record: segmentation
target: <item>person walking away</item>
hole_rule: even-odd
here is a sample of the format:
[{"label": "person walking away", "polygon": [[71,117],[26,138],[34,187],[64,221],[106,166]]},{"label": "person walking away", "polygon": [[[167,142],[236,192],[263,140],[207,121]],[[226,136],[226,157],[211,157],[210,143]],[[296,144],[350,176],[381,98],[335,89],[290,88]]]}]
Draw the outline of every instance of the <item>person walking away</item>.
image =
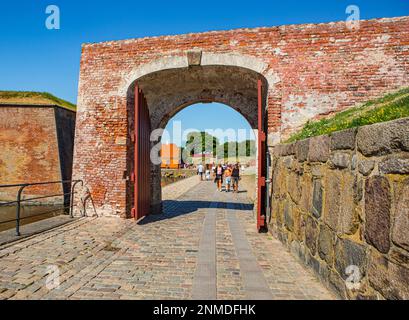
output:
[{"label": "person walking away", "polygon": [[230,165],[226,168],[224,175],[225,175],[225,186],[226,192],[230,192],[231,184],[232,169]]},{"label": "person walking away", "polygon": [[223,176],[224,172],[223,168],[220,164],[216,167],[215,172],[215,181],[217,184],[217,188],[220,193],[222,190]]},{"label": "person walking away", "polygon": [[200,177],[200,181],[203,181],[204,168],[202,164],[199,164],[198,169],[198,173]]},{"label": "person walking away", "polygon": [[239,188],[240,172],[239,166],[240,165],[236,164],[233,169],[232,172],[232,178],[233,192],[238,193]]},{"label": "person walking away", "polygon": [[209,167],[206,169],[205,176],[206,181],[210,181],[211,177],[211,172]]}]

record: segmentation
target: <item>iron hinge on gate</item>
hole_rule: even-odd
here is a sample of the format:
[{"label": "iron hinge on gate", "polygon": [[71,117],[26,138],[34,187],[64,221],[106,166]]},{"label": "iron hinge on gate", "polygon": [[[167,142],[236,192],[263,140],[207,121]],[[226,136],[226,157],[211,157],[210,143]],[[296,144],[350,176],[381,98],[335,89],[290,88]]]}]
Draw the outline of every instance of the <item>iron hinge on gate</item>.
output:
[{"label": "iron hinge on gate", "polygon": [[260,177],[259,180],[259,185],[263,187],[267,186],[266,185],[266,178],[264,177]]}]

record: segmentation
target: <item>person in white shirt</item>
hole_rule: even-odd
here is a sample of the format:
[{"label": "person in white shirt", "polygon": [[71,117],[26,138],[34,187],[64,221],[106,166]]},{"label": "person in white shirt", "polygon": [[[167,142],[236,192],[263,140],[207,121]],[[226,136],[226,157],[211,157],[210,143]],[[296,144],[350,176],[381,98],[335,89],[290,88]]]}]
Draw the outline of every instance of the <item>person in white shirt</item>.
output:
[{"label": "person in white shirt", "polygon": [[200,180],[203,181],[204,168],[202,164],[201,163],[198,167],[198,175],[200,176]]},{"label": "person in white shirt", "polygon": [[211,173],[209,169],[207,169],[205,173],[205,177],[206,181],[210,181],[211,179]]}]

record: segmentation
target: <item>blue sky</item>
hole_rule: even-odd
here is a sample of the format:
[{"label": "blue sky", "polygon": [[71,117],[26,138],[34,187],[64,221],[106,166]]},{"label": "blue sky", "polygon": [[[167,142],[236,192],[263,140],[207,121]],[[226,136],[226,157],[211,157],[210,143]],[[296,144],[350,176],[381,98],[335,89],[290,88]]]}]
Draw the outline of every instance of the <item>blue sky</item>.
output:
[{"label": "blue sky", "polygon": [[[363,19],[409,15],[409,0],[350,0],[302,1],[298,0],[272,1],[209,0],[203,1],[160,1],[118,0],[114,1],[92,0],[46,0],[20,0],[10,1],[2,0],[0,6],[0,90],[20,90],[47,91],[72,102],[76,103],[81,43],[150,36],[230,29],[246,27],[271,26],[296,23],[340,21],[346,18],[345,9],[349,4],[359,5]],[[49,30],[45,28],[45,8],[51,4],[58,5],[61,11],[61,30]],[[191,120],[188,115],[185,121]]]},{"label": "blue sky", "polygon": [[[251,139],[255,139],[254,133],[246,119],[240,114],[232,108],[224,104],[216,103],[204,104],[200,103],[187,107],[175,115],[169,122],[166,128],[168,135],[163,135],[162,143],[167,143],[172,142],[181,145],[180,140],[183,146],[187,140],[183,138],[191,131],[205,131],[210,133],[219,138],[220,142],[235,140],[240,141]],[[228,136],[228,129],[233,129],[234,132],[233,136]],[[241,130],[245,129],[246,130],[244,138],[240,132],[238,132],[239,128]],[[178,133],[178,124],[174,125],[175,122],[180,123],[181,133]]]}]

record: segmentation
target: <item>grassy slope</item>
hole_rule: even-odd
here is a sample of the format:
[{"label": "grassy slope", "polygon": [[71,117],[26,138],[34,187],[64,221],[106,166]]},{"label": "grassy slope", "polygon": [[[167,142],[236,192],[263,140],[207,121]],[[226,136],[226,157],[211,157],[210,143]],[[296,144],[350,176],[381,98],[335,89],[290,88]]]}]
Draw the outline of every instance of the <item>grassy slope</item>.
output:
[{"label": "grassy slope", "polygon": [[298,132],[292,135],[287,142],[293,142],[311,137],[330,133],[350,128],[388,121],[409,116],[409,87],[385,96],[379,99],[370,101],[361,106],[351,108],[345,111],[337,113],[335,116],[317,121],[309,122]]},{"label": "grassy slope", "polygon": [[62,99],[56,97],[49,93],[43,92],[9,91],[0,91],[0,103],[20,104],[52,104],[57,105],[70,110],[75,111],[76,109],[76,105]]}]

